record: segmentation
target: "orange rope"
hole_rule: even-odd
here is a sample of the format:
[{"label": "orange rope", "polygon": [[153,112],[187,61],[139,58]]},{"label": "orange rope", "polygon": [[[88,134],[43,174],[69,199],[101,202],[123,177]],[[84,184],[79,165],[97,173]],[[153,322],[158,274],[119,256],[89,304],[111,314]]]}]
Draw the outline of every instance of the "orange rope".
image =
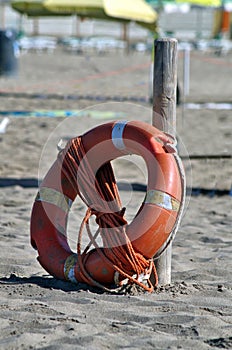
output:
[{"label": "orange rope", "polygon": [[[58,155],[62,165],[62,170],[68,180],[78,194],[88,207],[86,214],[80,227],[77,246],[78,260],[81,276],[86,283],[107,289],[91,277],[85,267],[86,255],[91,245],[95,247],[102,259],[123,277],[128,279],[129,283],[135,283],[150,292],[154,290],[152,284],[148,278],[148,286],[139,280],[139,275],[154,273],[155,281],[157,286],[158,278],[153,259],[147,259],[141,254],[135,251],[132,244],[127,235],[126,230],[127,221],[124,217],[125,210],[122,206],[114,174],[110,162],[108,162],[101,167],[95,176],[88,161],[83,145],[81,136],[69,141],[65,149]],[[83,230],[86,227],[90,242],[81,254],[81,245]],[[92,215],[96,215],[96,222],[99,227],[94,235],[91,232],[89,225],[89,220]],[[104,252],[97,244],[96,239],[100,233],[103,242]]]}]

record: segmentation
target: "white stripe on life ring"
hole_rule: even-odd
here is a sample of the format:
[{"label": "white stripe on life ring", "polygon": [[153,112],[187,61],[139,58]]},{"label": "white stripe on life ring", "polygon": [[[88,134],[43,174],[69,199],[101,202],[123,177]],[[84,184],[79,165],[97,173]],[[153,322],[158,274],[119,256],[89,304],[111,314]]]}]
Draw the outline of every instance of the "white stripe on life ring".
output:
[{"label": "white stripe on life ring", "polygon": [[120,150],[124,150],[126,148],[123,139],[123,132],[125,127],[127,123],[127,121],[122,121],[115,123],[115,124],[112,130],[112,141],[115,147]]},{"label": "white stripe on life ring", "polygon": [[77,254],[71,254],[66,260],[64,266],[64,275],[66,279],[73,283],[78,283],[78,282],[75,277],[75,266],[77,262]]},{"label": "white stripe on life ring", "polygon": [[54,205],[58,207],[64,211],[64,212],[68,213],[72,205],[72,200],[66,196],[62,193],[52,188],[46,187],[41,187],[38,192],[35,201],[37,201],[46,202]]}]

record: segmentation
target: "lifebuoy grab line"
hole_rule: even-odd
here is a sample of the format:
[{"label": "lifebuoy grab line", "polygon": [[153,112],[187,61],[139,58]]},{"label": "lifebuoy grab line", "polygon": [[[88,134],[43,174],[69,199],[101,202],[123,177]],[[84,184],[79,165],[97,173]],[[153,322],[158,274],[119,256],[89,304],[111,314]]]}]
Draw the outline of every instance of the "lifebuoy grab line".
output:
[{"label": "lifebuoy grab line", "polygon": [[[31,217],[31,245],[38,250],[38,259],[41,265],[54,277],[76,283],[81,282],[109,290],[114,284],[135,283],[149,291],[153,291],[153,285],[159,283],[153,259],[173,237],[172,231],[176,230],[182,209],[183,191],[183,182],[174,144],[172,139],[151,125],[139,121],[121,122],[116,121],[97,126],[84,134],[69,141],[64,149],[60,151],[56,160],[41,183],[40,187],[33,206]],[[122,206],[116,182],[110,161],[126,154],[136,154],[142,156],[146,163],[148,176],[147,192],[144,200],[134,218],[129,225],[125,218],[125,210]],[[78,194],[88,208],[79,229],[76,254],[70,249],[67,238],[67,226],[69,211]],[[89,243],[82,250],[82,237],[84,228],[89,236]],[[94,215],[97,226],[96,233],[91,231],[89,219]],[[150,277],[152,273],[156,282],[151,284]],[[98,245],[97,236],[101,237],[102,245]]]}]

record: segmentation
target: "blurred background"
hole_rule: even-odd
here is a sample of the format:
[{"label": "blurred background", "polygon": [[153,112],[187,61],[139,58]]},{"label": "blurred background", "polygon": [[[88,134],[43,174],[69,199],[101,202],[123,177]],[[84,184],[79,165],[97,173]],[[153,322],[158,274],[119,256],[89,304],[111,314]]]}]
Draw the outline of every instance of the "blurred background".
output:
[{"label": "blurred background", "polygon": [[[85,9],[72,5],[76,2],[71,0],[71,7],[65,8],[66,1],[58,1],[60,8],[50,7],[49,1],[38,0],[30,1],[18,1],[0,0],[0,30],[10,29],[15,31],[19,46],[21,50],[34,49],[54,49],[56,45],[62,43],[74,51],[87,50],[93,46],[100,51],[106,50],[117,45],[120,50],[124,48],[141,51],[151,50],[154,36],[174,36],[179,42],[186,41],[204,48],[212,46],[226,46],[226,43],[215,42],[215,40],[230,40],[232,35],[232,21],[230,0],[147,0],[146,4],[157,14],[148,24],[147,19],[138,23],[132,12],[130,21],[124,21],[125,18],[110,15],[111,21],[104,19],[108,16],[100,16],[97,12],[93,13],[91,5],[86,11],[86,6],[92,1],[76,1],[77,4],[84,4]],[[94,36],[99,39],[86,41]],[[96,0],[91,3],[105,3]],[[231,48],[227,42],[227,51]],[[129,5],[134,3],[129,1]]]}]

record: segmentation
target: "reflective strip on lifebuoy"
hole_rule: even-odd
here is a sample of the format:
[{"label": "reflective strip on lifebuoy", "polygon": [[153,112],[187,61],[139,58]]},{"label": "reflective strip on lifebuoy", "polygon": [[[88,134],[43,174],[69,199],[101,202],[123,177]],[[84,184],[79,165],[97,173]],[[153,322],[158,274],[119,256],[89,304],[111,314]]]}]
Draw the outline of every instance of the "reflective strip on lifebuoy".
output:
[{"label": "reflective strip on lifebuoy", "polygon": [[42,187],[38,192],[35,201],[37,201],[46,202],[54,205],[61,209],[65,212],[68,213],[72,205],[73,201],[62,193],[58,191],[48,187]]},{"label": "reflective strip on lifebuoy", "polygon": [[121,122],[115,123],[115,124],[112,130],[112,141],[115,147],[120,150],[124,150],[126,148],[123,139],[123,132],[125,127],[127,123],[127,121],[123,121],[125,122]]},{"label": "reflective strip on lifebuoy", "polygon": [[[147,167],[148,179],[147,192],[144,200],[131,223],[126,226],[126,233],[135,250],[150,260],[169,238],[178,218],[183,191],[180,172],[174,155],[168,152],[164,144],[171,141],[165,134],[151,125],[137,121],[111,122],[98,126],[81,136],[82,142],[94,175],[102,165],[109,161],[127,154],[137,154],[143,157]],[[31,243],[38,251],[38,259],[41,265],[52,275],[60,279],[68,280],[75,283],[83,281],[80,271],[79,256],[70,249],[66,237],[68,214],[72,204],[78,194],[77,186],[73,186],[57,160],[56,160],[42,182],[32,210],[31,221]],[[101,256],[97,250],[93,249],[85,256],[85,267],[94,280],[105,285],[114,283],[115,271]],[[102,246],[102,251],[110,248]],[[132,271],[132,276],[136,273]]]},{"label": "reflective strip on lifebuoy", "polygon": [[78,282],[75,276],[75,271],[74,269],[77,263],[77,254],[71,254],[66,260],[64,264],[64,274],[65,278],[71,282],[75,283],[79,283]]},{"label": "reflective strip on lifebuoy", "polygon": [[146,194],[144,203],[156,204],[156,205],[166,209],[169,210],[178,211],[180,207],[180,202],[174,198],[170,195],[164,192],[156,190],[149,190]]}]

